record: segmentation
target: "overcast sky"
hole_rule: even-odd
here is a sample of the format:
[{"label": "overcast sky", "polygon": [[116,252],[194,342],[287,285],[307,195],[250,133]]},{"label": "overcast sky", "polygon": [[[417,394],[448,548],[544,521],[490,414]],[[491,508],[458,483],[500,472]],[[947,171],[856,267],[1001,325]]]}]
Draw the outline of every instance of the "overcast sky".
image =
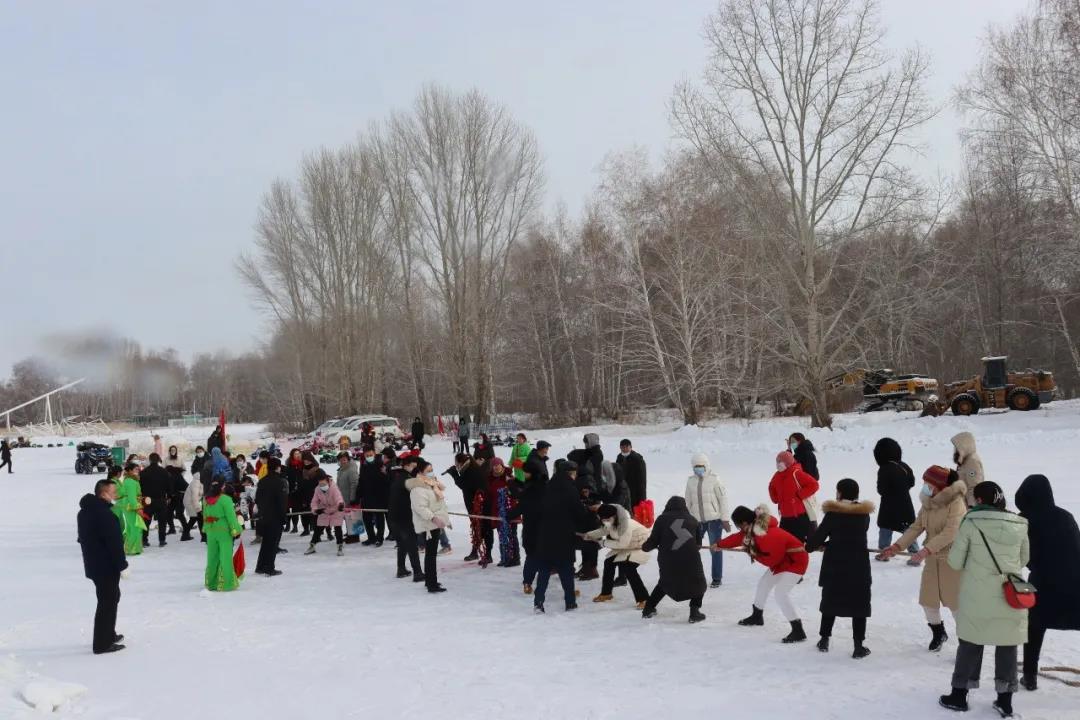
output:
[{"label": "overcast sky", "polygon": [[[0,378],[17,359],[40,350],[42,336],[95,328],[133,337],[147,347],[174,346],[185,359],[198,350],[244,349],[263,322],[232,267],[235,257],[250,245],[259,198],[276,177],[290,177],[305,152],[350,141],[371,121],[408,105],[419,86],[433,80],[461,90],[477,86],[535,131],[546,160],[548,207],[561,200],[575,213],[596,182],[596,168],[607,152],[641,144],[657,155],[672,141],[666,106],[676,82],[699,76],[706,55],[700,29],[715,0],[557,0],[543,3],[467,0],[268,2],[41,2],[13,0],[0,6],[4,40],[0,48],[0,273],[4,290],[4,321],[0,326]],[[973,65],[986,24],[1007,22],[1026,5],[1020,0],[885,0],[882,12],[893,47],[920,44],[933,55],[931,94],[942,104]],[[919,169],[926,174],[953,173],[959,165],[958,119],[948,106],[923,134],[929,150]]]}]

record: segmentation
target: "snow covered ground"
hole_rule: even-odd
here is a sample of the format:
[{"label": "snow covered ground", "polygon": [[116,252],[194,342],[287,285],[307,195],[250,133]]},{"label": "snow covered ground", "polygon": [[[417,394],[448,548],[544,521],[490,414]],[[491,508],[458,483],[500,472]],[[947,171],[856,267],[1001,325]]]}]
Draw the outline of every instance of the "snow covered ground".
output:
[{"label": "snow covered ground", "polygon": [[[739,628],[734,622],[748,612],[759,569],[738,556],[726,556],[725,586],[705,595],[706,623],[687,625],[687,607],[666,602],[652,621],[641,620],[627,588],[617,588],[615,603],[593,605],[599,582],[582,583],[581,610],[563,614],[556,580],[546,616],[533,616],[530,598],[522,595],[519,569],[481,568],[461,562],[469,547],[464,522],[452,531],[454,554],[440,559],[440,578],[450,592],[432,597],[408,580],[394,579],[394,549],[349,546],[341,559],[323,544],[314,556],[302,556],[306,540],[286,534],[278,579],[248,575],[237,593],[201,593],[204,545],[175,541],[132,559],[132,577],[123,582],[118,629],[128,637],[126,651],[96,658],[90,651],[94,588],[84,577],[75,532],[76,505],[93,480],[73,473],[73,447],[18,450],[15,475],[0,475],[0,608],[0,718],[36,718],[56,705],[54,716],[99,719],[222,717],[232,718],[493,717],[654,718],[663,714],[817,719],[947,717],[935,699],[948,688],[956,642],[953,638],[939,656],[926,653],[929,633],[917,604],[919,572],[900,563],[874,564],[873,610],[867,643],[874,655],[862,661],[851,660],[847,620],[838,621],[831,654],[821,655],[811,643],[780,645],[788,627],[772,604],[766,610],[766,628]],[[614,456],[620,437],[631,437],[648,462],[650,495],[659,506],[684,488],[692,452],[705,451],[724,479],[734,502],[751,506],[765,500],[776,454],[791,431],[803,430],[817,446],[824,488],[852,476],[875,501],[872,447],[882,435],[897,438],[917,475],[931,463],[949,464],[951,435],[964,429],[975,432],[988,475],[1011,494],[1028,473],[1050,476],[1060,505],[1080,514],[1080,488],[1073,469],[1080,437],[1080,402],[1059,402],[1033,413],[985,413],[973,418],[924,419],[889,413],[838,417],[835,431],[806,431],[804,419],[720,423],[713,427],[598,427],[606,454]],[[1080,691],[1044,680],[1038,693],[1019,693],[1015,705],[1027,720],[1080,718]],[[1080,666],[1080,633],[1048,633],[1043,663]],[[807,581],[793,593],[813,639],[819,619],[816,556]],[[969,717],[994,717],[991,653]],[[584,428],[530,434],[553,442],[553,456],[562,456],[581,440]],[[436,440],[427,452],[439,472],[452,461],[449,444]],[[205,428],[162,432],[166,443],[205,439]],[[233,428],[234,441],[256,442],[259,427]],[[650,587],[656,576],[655,561],[641,571]],[[451,487],[452,510],[462,510],[460,495]]]}]

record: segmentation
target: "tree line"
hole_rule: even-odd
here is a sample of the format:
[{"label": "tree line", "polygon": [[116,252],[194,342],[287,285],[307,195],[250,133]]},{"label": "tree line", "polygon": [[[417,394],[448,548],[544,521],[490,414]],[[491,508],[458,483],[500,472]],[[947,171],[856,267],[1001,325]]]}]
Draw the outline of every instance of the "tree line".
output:
[{"label": "tree line", "polygon": [[[580,215],[544,208],[542,155],[534,134],[483,93],[424,87],[411,107],[375,123],[344,147],[320,150],[304,158],[294,178],[273,183],[259,207],[253,248],[237,260],[237,270],[274,325],[266,349],[240,359],[202,358],[187,369],[186,393],[214,391],[262,418],[311,425],[332,414],[376,410],[400,415],[538,413],[550,422],[586,422],[646,407],[675,407],[687,423],[717,412],[749,418],[762,403],[806,412],[817,427],[826,425],[839,400],[829,393],[829,377],[854,368],[891,367],[948,381],[975,375],[984,355],[1009,354],[1012,367],[1053,369],[1063,394],[1074,394],[1080,380],[1080,7],[1078,0],[1037,0],[1011,26],[988,30],[975,70],[948,100],[963,113],[963,161],[949,184],[931,185],[911,172],[918,129],[944,107],[925,96],[930,60],[919,51],[889,52],[875,0],[723,0],[703,26],[709,54],[701,79],[675,87],[669,109],[678,137],[657,167],[637,151],[613,149]],[[138,403],[135,388],[114,403]]]}]

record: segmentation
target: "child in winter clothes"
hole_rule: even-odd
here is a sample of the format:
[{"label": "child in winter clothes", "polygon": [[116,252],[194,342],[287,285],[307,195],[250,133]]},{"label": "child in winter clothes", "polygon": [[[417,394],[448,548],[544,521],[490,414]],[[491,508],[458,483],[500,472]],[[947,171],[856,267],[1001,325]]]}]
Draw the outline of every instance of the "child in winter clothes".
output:
[{"label": "child in winter clothes", "polygon": [[808,553],[824,547],[824,554],[818,583],[822,589],[820,639],[816,647],[823,652],[828,652],[830,637],[836,617],[851,617],[854,637],[854,658],[859,659],[868,656],[870,652],[864,645],[867,618],[870,614],[871,576],[867,544],[870,514],[875,510],[872,502],[859,502],[859,485],[852,479],[843,479],[837,483],[836,501],[828,500],[823,505],[824,516],[818,528],[809,539],[806,546]]},{"label": "child in winter clothes", "polygon": [[759,581],[751,615],[739,621],[742,626],[764,626],[763,609],[769,595],[775,590],[777,603],[791,626],[791,633],[782,639],[785,644],[805,641],[806,636],[797,612],[790,599],[790,592],[801,580],[807,569],[809,560],[802,541],[780,527],[765,505],[759,505],[755,511],[740,505],[732,512],[732,523],[740,530],[719,541],[715,547],[731,549],[745,548],[752,560],[767,566]]},{"label": "child in winter clothes", "polygon": [[648,529],[630,517],[629,511],[620,505],[606,504],[600,507],[597,513],[602,527],[584,534],[585,539],[596,542],[610,550],[604,562],[601,593],[594,598],[593,603],[612,601],[616,567],[621,568],[633,592],[638,609],[644,609],[649,595],[638,573],[637,567],[648,562],[650,556],[641,549],[648,538],[650,533]]},{"label": "child in winter clothes", "polygon": [[329,536],[332,528],[337,545],[337,556],[344,556],[344,542],[342,530],[342,523],[344,519],[344,501],[340,491],[324,470],[320,469],[313,475],[318,484],[311,502],[311,509],[316,518],[316,525],[313,537],[304,555],[309,555],[316,552],[316,546],[320,541],[323,531]]},{"label": "child in winter clothes", "polygon": [[[692,466],[693,474],[688,478],[684,495],[689,512],[698,522],[697,540],[700,541],[707,534],[711,545],[717,543],[725,532],[730,532],[731,527],[728,521],[728,506],[725,486],[716,473],[711,469],[709,459],[704,453],[698,453],[692,456]],[[711,549],[711,587],[716,588],[721,585],[723,573],[723,551]]]}]

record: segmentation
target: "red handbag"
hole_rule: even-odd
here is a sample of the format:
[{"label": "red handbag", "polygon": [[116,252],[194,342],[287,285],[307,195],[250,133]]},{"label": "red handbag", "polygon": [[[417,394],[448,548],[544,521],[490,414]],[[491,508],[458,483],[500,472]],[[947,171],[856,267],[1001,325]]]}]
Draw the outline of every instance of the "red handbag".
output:
[{"label": "red handbag", "polygon": [[1013,573],[1003,573],[990,546],[984,533],[976,524],[976,529],[980,534],[997,571],[1004,576],[1003,591],[1007,604],[1014,609],[1023,610],[1029,609],[1035,606],[1037,601],[1037,595],[1036,588],[1021,576]]}]

